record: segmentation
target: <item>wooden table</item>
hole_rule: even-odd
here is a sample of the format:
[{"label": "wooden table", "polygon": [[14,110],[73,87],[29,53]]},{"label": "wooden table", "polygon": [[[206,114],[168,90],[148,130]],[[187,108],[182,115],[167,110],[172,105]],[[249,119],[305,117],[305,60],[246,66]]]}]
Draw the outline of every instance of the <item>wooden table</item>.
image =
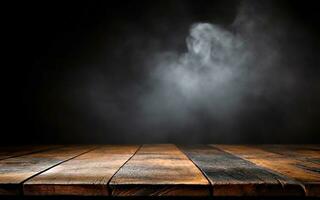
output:
[{"label": "wooden table", "polygon": [[320,145],[187,145],[159,144],[147,144],[145,145],[82,145],[28,146],[0,148],[0,196],[55,196],[59,195],[70,196],[120,196],[124,197],[141,196],[186,196],[190,197],[227,196],[258,196],[262,197],[295,196],[320,197]]}]

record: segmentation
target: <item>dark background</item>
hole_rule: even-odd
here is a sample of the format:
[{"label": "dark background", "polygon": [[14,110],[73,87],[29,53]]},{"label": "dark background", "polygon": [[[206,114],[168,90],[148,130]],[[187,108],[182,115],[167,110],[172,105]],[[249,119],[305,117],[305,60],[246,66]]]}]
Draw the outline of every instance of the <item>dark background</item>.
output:
[{"label": "dark background", "polygon": [[[291,96],[292,104],[287,105],[286,114],[281,111],[282,105],[263,103],[265,110],[251,111],[245,116],[240,116],[238,126],[229,130],[242,136],[232,140],[228,135],[215,137],[216,126],[220,126],[203,117],[203,124],[193,129],[171,130],[172,134],[165,137],[153,137],[151,133],[139,133],[140,129],[130,122],[135,116],[131,101],[136,95],[126,95],[122,99],[122,94],[130,94],[130,87],[144,81],[146,75],[145,67],[141,67],[146,55],[136,50],[141,49],[149,53],[171,50],[182,52],[186,50],[185,41],[190,25],[196,22],[210,22],[224,26],[232,23],[236,15],[236,10],[240,1],[224,0],[183,0],[137,1],[50,1],[14,3],[3,7],[4,13],[2,28],[5,53],[2,62],[2,89],[3,109],[2,144],[55,143],[162,143],[170,142],[185,143],[320,143],[320,131],[319,50],[319,24],[319,7],[315,1],[278,1],[275,6],[277,14],[283,15],[303,29],[304,35],[295,39],[300,40],[303,36],[303,51],[308,55],[299,69],[304,75],[303,85],[295,95]],[[121,108],[120,113],[111,109],[104,110],[105,119],[97,114],[97,110],[92,110],[90,106],[96,102],[87,102],[87,96],[100,90],[93,91],[88,89],[92,80],[97,80],[108,86],[108,97],[106,101],[111,101]],[[201,137],[196,140],[191,139],[201,132]],[[294,118],[288,125],[287,117]],[[157,133],[161,131],[161,127],[157,127]]]}]

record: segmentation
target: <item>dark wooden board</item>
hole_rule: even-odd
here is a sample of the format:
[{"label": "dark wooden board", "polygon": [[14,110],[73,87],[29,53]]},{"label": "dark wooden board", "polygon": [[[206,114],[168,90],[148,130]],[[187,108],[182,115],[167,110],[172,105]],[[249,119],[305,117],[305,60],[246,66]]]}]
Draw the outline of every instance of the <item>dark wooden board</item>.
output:
[{"label": "dark wooden board", "polygon": [[135,145],[123,145],[119,146],[113,145],[106,145],[84,154],[50,169],[39,175],[25,182],[23,186],[25,195],[72,195],[85,196],[110,195],[107,186],[110,179],[123,164],[131,157],[132,157],[137,150],[139,146]]},{"label": "dark wooden board", "polygon": [[94,147],[90,146],[71,146],[69,147],[63,147],[56,149],[35,153],[6,159],[0,161],[0,195],[16,195],[21,193],[22,186],[21,184],[29,178],[38,174],[45,170],[66,160],[74,157],[88,151]]},{"label": "dark wooden board", "polygon": [[182,151],[202,170],[212,185],[212,192],[213,196],[278,196],[285,195],[289,196],[296,195],[304,195],[303,189],[297,182],[277,173],[273,173],[248,161],[245,160],[228,153],[207,145],[194,145],[190,146],[179,146]]},{"label": "dark wooden board", "polygon": [[61,145],[50,145],[52,146],[44,145],[26,145],[22,146],[10,146],[0,147],[0,160],[7,159],[7,158],[16,157],[28,154],[46,150],[61,147]]},{"label": "dark wooden board", "polygon": [[206,196],[210,195],[209,187],[209,183],[198,168],[174,145],[168,144],[162,145],[143,145],[137,153],[117,172],[111,180],[109,186],[111,187],[113,196]]},{"label": "dark wooden board", "polygon": [[[256,146],[232,145],[214,145],[219,148],[252,162],[258,165],[269,169],[285,175],[302,183],[305,188],[305,192],[307,196],[320,196],[320,173],[319,164],[312,162],[307,161],[308,158],[302,159],[301,151],[294,153],[292,151],[294,150],[283,150],[284,152],[291,151],[288,155],[283,155],[284,153],[276,153],[273,151],[280,151],[272,148],[268,152],[268,147],[264,146],[260,147]],[[306,154],[306,158],[310,155]],[[300,159],[296,157],[299,155]],[[292,156],[293,153],[295,156]]]}]

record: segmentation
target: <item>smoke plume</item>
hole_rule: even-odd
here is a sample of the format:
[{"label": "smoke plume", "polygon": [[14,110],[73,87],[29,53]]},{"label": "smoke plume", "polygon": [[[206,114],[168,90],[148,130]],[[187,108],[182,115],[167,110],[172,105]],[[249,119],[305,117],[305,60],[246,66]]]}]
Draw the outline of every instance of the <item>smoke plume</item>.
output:
[{"label": "smoke plume", "polygon": [[[282,59],[284,55],[277,43],[278,37],[270,27],[270,16],[265,16],[255,7],[251,7],[247,4],[242,4],[234,21],[230,26],[224,27],[206,22],[200,22],[191,25],[188,37],[186,39],[187,52],[183,53],[171,52],[160,53],[155,56],[152,65],[156,67],[150,71],[149,81],[151,88],[146,94],[139,97],[139,104],[140,126],[144,131],[162,138],[172,138],[171,134],[183,134],[191,131],[191,134],[186,134],[186,141],[189,136],[192,142],[202,142],[203,135],[212,135],[211,138],[230,137],[229,141],[237,141],[242,135],[236,132],[242,117],[249,111],[263,109],[266,105],[263,101],[278,104],[287,100],[288,96],[294,90],[298,74],[293,74],[291,70],[282,65]],[[272,26],[282,33],[286,30],[282,27]],[[259,105],[254,101],[262,101]],[[211,128],[201,128],[206,126]]]},{"label": "smoke plume", "polygon": [[[307,81],[300,69],[302,65],[307,65],[302,43],[294,45],[295,35],[305,36],[303,32],[290,21],[280,15],[273,15],[269,10],[276,10],[271,4],[255,1],[243,1],[238,8],[236,17],[230,25],[213,24],[209,21],[190,24],[190,28],[185,41],[185,51],[163,51],[153,50],[149,51],[152,47],[144,51],[140,49],[135,51],[134,57],[141,58],[143,67],[141,79],[117,91],[107,84],[102,74],[96,75],[87,85],[90,106],[88,110],[95,110],[94,117],[101,126],[95,129],[101,130],[101,137],[103,137],[103,126],[109,126],[108,130],[114,132],[121,142],[163,142],[196,143],[243,142],[251,138],[255,142],[266,142],[270,136],[274,138],[273,142],[284,141],[288,135],[281,136],[280,132],[285,131],[298,140],[299,130],[305,130],[308,125],[308,120],[314,116],[303,109],[299,103],[306,100],[297,97],[305,95],[304,90],[311,84],[318,83],[314,78]],[[152,45],[159,44],[159,40],[150,38]]]}]

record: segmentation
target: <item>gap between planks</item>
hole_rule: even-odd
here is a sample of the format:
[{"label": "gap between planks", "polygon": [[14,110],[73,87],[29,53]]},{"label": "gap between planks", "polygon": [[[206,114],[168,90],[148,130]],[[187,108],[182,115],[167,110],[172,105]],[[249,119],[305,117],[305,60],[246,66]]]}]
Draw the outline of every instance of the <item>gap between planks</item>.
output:
[{"label": "gap between planks", "polygon": [[35,177],[24,184],[24,189],[25,195],[54,195],[91,196],[109,196],[108,183],[110,179],[121,166],[136,152],[139,147],[138,145],[104,145],[99,148],[78,157],[67,162],[61,164]]},{"label": "gap between planks", "polygon": [[16,149],[12,149],[12,147],[8,147],[4,147],[3,149],[0,149],[1,152],[4,149],[4,150],[7,148],[7,151],[10,151],[5,153],[12,154],[10,155],[4,155],[0,156],[0,161],[3,160],[11,158],[13,158],[28,155],[36,153],[39,153],[44,152],[50,150],[57,149],[63,147],[63,145],[41,146],[43,145],[39,146],[35,145],[36,146],[30,145],[32,146],[26,146]]},{"label": "gap between planks", "polygon": [[112,195],[112,188],[110,187],[110,183],[113,178],[125,164],[130,161],[132,157],[133,158],[140,149],[141,149],[142,145],[139,145],[139,146],[132,156],[126,161],[125,161],[123,165],[121,165],[121,166],[111,177],[108,181],[107,183],[107,187],[110,195],[111,193]]},{"label": "gap between planks", "polygon": [[[36,174],[38,174],[59,163],[87,151],[93,149],[94,145],[81,146],[83,147],[75,146],[62,146],[59,148],[52,149],[44,151],[7,159],[0,161],[0,195],[19,195],[23,194],[23,183],[28,179]],[[67,151],[67,153],[60,153],[63,151]]]},{"label": "gap between planks", "polygon": [[213,196],[213,186],[210,180],[209,179],[209,178],[205,172],[191,159],[188,154],[184,151],[183,150],[180,146],[181,145],[176,145],[179,150],[183,153],[184,153],[187,158],[195,165],[207,180],[209,184],[209,190],[210,196]]},{"label": "gap between planks", "polygon": [[99,147],[95,147],[93,148],[88,150],[72,157],[65,160],[59,162],[59,163],[52,165],[52,166],[45,169],[33,175],[21,182],[21,184],[22,184],[27,181],[51,169],[61,164],[71,160],[87,153],[96,149],[101,148]]},{"label": "gap between planks", "polygon": [[143,145],[133,158],[125,165],[120,169],[118,173],[114,176],[109,185],[113,189],[112,194],[114,196],[209,196],[209,183],[202,173],[176,145],[172,144],[151,144],[147,145]]}]

